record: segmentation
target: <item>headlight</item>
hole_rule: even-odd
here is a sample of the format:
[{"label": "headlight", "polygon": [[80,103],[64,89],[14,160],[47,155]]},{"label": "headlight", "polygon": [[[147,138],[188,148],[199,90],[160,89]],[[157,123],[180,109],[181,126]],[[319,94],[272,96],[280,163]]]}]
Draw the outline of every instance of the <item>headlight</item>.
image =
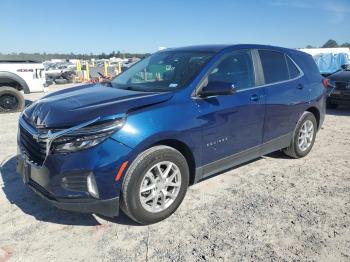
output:
[{"label": "headlight", "polygon": [[123,119],[111,120],[95,123],[93,125],[82,128],[55,139],[52,144],[52,153],[60,153],[73,152],[87,149],[97,145],[102,142],[109,137],[116,131],[122,127],[126,119],[122,118]]}]

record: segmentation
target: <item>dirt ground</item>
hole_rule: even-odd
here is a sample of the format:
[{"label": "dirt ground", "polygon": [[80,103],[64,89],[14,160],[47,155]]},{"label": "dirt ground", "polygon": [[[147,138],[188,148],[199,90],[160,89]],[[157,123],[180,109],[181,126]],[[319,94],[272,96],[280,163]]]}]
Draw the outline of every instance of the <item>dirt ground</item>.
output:
[{"label": "dirt ground", "polygon": [[[350,261],[350,108],[342,108],[328,112],[323,128],[318,134],[313,150],[307,157],[297,160],[287,158],[278,152],[266,156],[196,184],[189,189],[184,201],[176,213],[166,220],[151,226],[140,226],[135,224],[124,215],[112,220],[93,215],[72,213],[59,210],[51,206],[26,188],[15,171],[16,139],[18,114],[1,114],[0,119],[0,261],[92,261],[255,261],[259,260],[278,261],[306,260],[311,261]],[[43,94],[32,94],[25,97],[29,100],[35,100]]]}]

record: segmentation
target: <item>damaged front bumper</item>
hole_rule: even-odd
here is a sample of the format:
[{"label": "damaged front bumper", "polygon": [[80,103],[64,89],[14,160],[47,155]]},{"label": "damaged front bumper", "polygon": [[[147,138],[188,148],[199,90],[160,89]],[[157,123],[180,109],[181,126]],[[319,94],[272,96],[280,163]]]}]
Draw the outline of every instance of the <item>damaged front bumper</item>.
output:
[{"label": "damaged front bumper", "polygon": [[[24,154],[18,154],[16,171],[21,176],[24,183],[37,194],[57,208],[69,211],[88,213],[94,213],[110,217],[118,216],[119,212],[119,199],[120,185],[113,180],[114,169],[112,174],[104,173],[102,176],[97,169],[87,172],[86,168],[76,169],[72,172],[64,172],[56,174],[53,170],[57,170],[56,168],[50,169],[46,166],[38,166],[30,162]],[[96,187],[101,197],[97,198],[93,197],[89,192],[87,181],[88,174],[96,174]],[[104,185],[103,181],[110,181],[109,185]],[[53,166],[52,158],[47,165]],[[112,180],[110,177],[112,175]]]},{"label": "damaged front bumper", "polygon": [[[64,164],[60,170],[62,162],[57,159],[49,158],[46,162],[44,166],[38,166],[30,162],[25,155],[21,153],[17,155],[17,166],[16,171],[22,178],[23,182],[37,194],[57,208],[69,211],[88,213],[94,213],[110,217],[118,216],[119,212],[119,194],[121,185],[114,180],[114,175],[118,166],[118,161],[115,162],[115,168],[113,168],[114,164],[111,164],[111,170],[106,166],[102,173],[99,167],[92,168],[87,166],[78,168],[78,165],[70,171],[64,169]],[[88,187],[87,179],[92,173],[96,181],[95,184],[96,190],[99,194],[98,198],[92,196]],[[66,164],[70,165],[70,161],[66,161]],[[69,159],[68,153],[66,156]]]},{"label": "damaged front bumper", "polygon": [[[18,138],[17,172],[21,175],[24,182],[27,185],[36,193],[58,208],[71,211],[93,213],[99,214],[110,217],[118,216],[119,212],[119,196],[121,189],[122,181],[116,181],[115,177],[121,165],[129,156],[131,149],[112,138],[108,138],[96,146],[76,152],[45,154],[47,151],[43,149],[43,145],[36,142],[35,138],[36,134],[28,133],[27,131],[20,128]],[[41,151],[43,161],[40,163],[32,160],[38,158],[36,154]]]}]

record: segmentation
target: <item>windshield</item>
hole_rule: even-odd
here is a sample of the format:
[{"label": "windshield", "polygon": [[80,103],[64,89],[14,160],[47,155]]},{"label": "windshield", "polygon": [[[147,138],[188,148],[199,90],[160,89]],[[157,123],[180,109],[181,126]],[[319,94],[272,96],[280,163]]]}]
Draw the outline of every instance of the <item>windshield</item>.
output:
[{"label": "windshield", "polygon": [[214,53],[206,52],[180,51],[162,51],[154,54],[142,60],[112,80],[111,83],[112,87],[131,90],[148,92],[161,91],[170,91],[178,89],[185,86],[190,83],[208,61],[212,57]]}]

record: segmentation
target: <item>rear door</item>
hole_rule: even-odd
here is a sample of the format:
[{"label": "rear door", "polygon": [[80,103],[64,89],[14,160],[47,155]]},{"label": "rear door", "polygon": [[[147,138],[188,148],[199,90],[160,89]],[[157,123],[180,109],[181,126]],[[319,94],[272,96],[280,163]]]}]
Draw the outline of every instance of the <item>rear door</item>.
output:
[{"label": "rear door", "polygon": [[285,53],[272,50],[258,50],[258,54],[260,58],[264,84],[266,92],[266,111],[263,143],[276,139],[284,139],[289,143],[289,136],[293,131],[299,118],[305,107],[305,105],[309,100],[309,92],[303,83],[302,72],[301,70],[291,58]]},{"label": "rear door", "polygon": [[[203,122],[203,137],[202,164],[206,165],[241,152],[247,149],[258,146],[262,143],[263,133],[263,126],[265,110],[265,92],[263,87],[256,87],[256,81],[255,67],[253,62],[251,50],[239,50],[231,52],[227,55],[216,65],[211,70],[208,76],[208,82],[225,82],[233,85],[238,91],[231,95],[221,95],[209,97],[202,99],[196,99],[200,113],[200,117]],[[205,173],[210,173],[215,167],[215,165],[204,170]],[[221,167],[225,166],[225,163],[220,162]],[[228,158],[228,162],[231,162]]]}]

